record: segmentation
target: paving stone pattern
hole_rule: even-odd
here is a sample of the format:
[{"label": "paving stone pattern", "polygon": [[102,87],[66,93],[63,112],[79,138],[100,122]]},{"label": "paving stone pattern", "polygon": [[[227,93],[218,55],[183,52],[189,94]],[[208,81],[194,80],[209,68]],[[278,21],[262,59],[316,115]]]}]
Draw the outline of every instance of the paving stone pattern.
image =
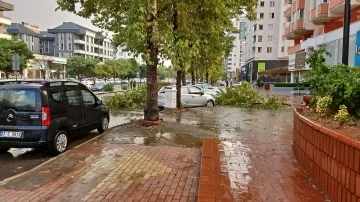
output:
[{"label": "paving stone pattern", "polygon": [[[57,171],[66,169],[61,166],[53,167],[48,170],[41,168],[32,171],[0,187],[0,202],[23,201],[68,201],[66,202],[75,201],[196,201],[198,182],[199,161],[201,153],[200,149],[175,148],[171,147],[159,147],[120,145],[103,144],[101,145],[89,145],[80,147],[70,151],[61,157],[57,161],[65,165],[70,165],[68,161],[77,161],[76,165],[72,167],[70,172],[61,174],[61,176],[54,176]],[[48,180],[42,180],[37,183],[35,183],[39,177],[50,179]]]},{"label": "paving stone pattern", "polygon": [[321,202],[326,201],[326,199],[308,178],[301,167],[297,164],[292,153],[291,142],[287,141],[282,141],[274,142],[270,141],[230,140],[222,141],[218,139],[205,139],[203,148],[200,172],[200,178],[198,196],[198,202],[222,201],[257,202]]}]

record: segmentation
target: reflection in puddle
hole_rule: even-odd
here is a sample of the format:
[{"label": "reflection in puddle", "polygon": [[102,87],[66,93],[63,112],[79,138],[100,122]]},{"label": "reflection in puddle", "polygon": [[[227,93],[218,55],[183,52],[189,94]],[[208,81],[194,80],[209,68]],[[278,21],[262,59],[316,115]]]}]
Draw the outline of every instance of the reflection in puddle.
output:
[{"label": "reflection in puddle", "polygon": [[222,141],[221,146],[223,149],[224,155],[221,156],[221,160],[222,164],[221,166],[222,172],[228,172],[230,182],[230,186],[232,189],[236,189],[236,193],[233,193],[234,195],[239,194],[244,194],[249,193],[248,186],[252,179],[249,172],[249,168],[251,168],[251,162],[248,153],[251,150],[246,145],[239,141]]}]

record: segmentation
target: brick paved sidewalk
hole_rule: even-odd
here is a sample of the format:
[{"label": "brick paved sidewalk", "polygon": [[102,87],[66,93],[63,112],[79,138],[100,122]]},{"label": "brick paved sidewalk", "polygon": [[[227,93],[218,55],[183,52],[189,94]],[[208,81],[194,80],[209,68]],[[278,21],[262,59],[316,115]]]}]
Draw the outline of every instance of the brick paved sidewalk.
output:
[{"label": "brick paved sidewalk", "polygon": [[93,142],[74,149],[58,157],[54,160],[17,178],[10,181],[0,187],[0,202],[25,201],[64,201],[68,202],[87,201],[196,201],[198,182],[200,158],[201,150],[199,149],[175,148],[171,147],[158,147],[106,144],[97,144]]},{"label": "brick paved sidewalk", "polygon": [[321,202],[325,201],[325,197],[316,189],[314,184],[306,177],[301,167],[297,164],[291,148],[292,143],[289,141],[267,141],[233,140],[221,141],[217,139],[205,139],[203,147],[198,196],[198,202],[204,201],[209,202],[213,201],[266,202]]}]

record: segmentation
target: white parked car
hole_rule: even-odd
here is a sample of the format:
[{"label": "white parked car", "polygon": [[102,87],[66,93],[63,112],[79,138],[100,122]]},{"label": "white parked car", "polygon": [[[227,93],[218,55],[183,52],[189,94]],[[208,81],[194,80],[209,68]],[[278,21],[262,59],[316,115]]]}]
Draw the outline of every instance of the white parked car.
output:
[{"label": "white parked car", "polygon": [[216,97],[219,96],[222,91],[219,91],[221,90],[217,87],[214,87],[209,84],[205,83],[197,83],[199,84],[195,84],[195,86],[201,89],[206,93],[212,95]]},{"label": "white parked car", "polygon": [[[211,107],[215,106],[215,100],[213,96],[205,93],[199,88],[194,86],[182,86],[181,89],[181,98],[182,106],[185,107],[201,107],[206,106]],[[165,106],[165,89],[169,89],[176,88],[176,86],[167,86],[161,88],[158,93],[158,104],[159,108],[164,108]]]}]

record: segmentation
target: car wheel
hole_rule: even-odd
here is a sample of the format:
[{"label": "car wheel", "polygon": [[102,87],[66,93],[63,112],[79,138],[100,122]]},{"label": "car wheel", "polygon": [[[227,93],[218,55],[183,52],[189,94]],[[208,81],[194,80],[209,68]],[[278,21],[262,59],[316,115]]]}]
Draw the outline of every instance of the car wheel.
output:
[{"label": "car wheel", "polygon": [[206,104],[207,107],[214,107],[214,102],[210,100],[208,100]]},{"label": "car wheel", "polygon": [[66,131],[60,130],[59,130],[56,135],[53,142],[52,147],[52,152],[55,154],[60,154],[66,151],[68,144],[68,135]]},{"label": "car wheel", "polygon": [[0,153],[4,153],[8,151],[10,148],[8,147],[0,147]]},{"label": "car wheel", "polygon": [[97,129],[99,133],[103,133],[104,132],[108,129],[109,123],[109,119],[107,117],[103,117],[100,123],[100,125],[98,129]]}]

